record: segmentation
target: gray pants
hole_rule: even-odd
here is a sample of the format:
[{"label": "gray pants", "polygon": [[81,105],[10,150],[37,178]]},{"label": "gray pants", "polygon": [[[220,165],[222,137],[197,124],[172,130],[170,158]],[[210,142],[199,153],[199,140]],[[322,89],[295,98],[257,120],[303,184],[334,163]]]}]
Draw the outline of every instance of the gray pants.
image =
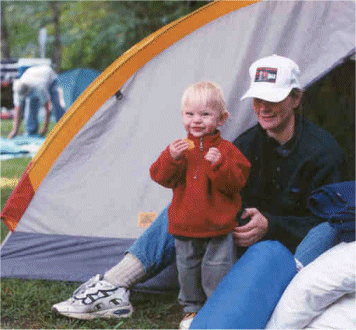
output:
[{"label": "gray pants", "polygon": [[180,304],[184,306],[184,312],[198,312],[204,304],[206,300],[214,291],[222,279],[228,272],[237,260],[236,246],[234,244],[232,233],[224,236],[209,238],[189,238],[175,237],[175,243],[176,255],[178,274],[178,278],[180,286],[180,290],[178,298]]}]

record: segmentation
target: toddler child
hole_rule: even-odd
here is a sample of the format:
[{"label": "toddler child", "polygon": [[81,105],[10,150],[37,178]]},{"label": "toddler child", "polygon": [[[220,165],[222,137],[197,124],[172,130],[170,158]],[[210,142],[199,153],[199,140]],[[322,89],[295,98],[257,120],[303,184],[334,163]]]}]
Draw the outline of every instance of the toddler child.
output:
[{"label": "toddler child", "polygon": [[220,87],[210,82],[198,82],[188,87],[185,91],[182,98],[182,117],[184,127],[188,134],[188,138],[175,140],[163,151],[159,157],[150,167],[151,178],[161,185],[173,189],[173,198],[168,211],[169,219],[169,233],[175,236],[178,276],[180,286],[179,301],[184,307],[185,316],[180,327],[186,327],[184,323],[190,322],[235,262],[232,229],[237,226],[236,215],[241,209],[241,198],[239,193],[247,181],[250,164],[243,154],[230,142],[221,138],[220,133],[217,128],[225,123],[229,115]]}]

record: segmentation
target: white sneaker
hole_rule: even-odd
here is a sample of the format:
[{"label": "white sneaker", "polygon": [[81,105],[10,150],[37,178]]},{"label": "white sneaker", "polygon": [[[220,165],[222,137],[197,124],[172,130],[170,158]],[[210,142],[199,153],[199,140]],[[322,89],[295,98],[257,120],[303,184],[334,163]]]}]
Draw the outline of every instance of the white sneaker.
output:
[{"label": "white sneaker", "polygon": [[180,323],[178,328],[182,330],[189,329],[192,322],[197,313],[186,313],[184,317]]},{"label": "white sneaker", "polygon": [[130,292],[126,288],[116,287],[105,280],[104,281],[102,275],[98,274],[83,284],[75,291],[70,299],[53,305],[51,310],[56,314],[60,314],[69,317],[79,319],[108,318],[122,318],[132,316],[133,308],[129,300]]}]

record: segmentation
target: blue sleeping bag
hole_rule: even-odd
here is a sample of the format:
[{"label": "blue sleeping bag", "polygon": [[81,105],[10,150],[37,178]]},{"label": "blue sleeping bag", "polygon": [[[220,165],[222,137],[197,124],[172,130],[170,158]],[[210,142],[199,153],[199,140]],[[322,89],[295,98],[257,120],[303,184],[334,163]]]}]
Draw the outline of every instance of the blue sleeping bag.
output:
[{"label": "blue sleeping bag", "polygon": [[268,321],[284,290],[296,273],[296,265],[293,254],[283,245],[276,241],[262,241],[251,246],[244,254],[225,277],[203,307],[196,316],[191,325],[190,329],[264,329]]}]

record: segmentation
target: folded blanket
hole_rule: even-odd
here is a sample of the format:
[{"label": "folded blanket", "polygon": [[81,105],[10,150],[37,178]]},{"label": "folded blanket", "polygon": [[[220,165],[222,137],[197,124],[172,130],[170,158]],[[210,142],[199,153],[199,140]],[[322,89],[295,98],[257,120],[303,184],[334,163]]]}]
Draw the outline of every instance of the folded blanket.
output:
[{"label": "folded blanket", "polygon": [[308,200],[308,208],[317,216],[323,218],[333,223],[341,223],[345,221],[355,220],[355,181],[337,183],[326,185],[315,190],[311,194]]},{"label": "folded blanket", "polygon": [[314,215],[321,218],[330,223],[330,225],[338,229],[343,235],[342,240],[348,242],[355,240],[355,181],[348,181],[346,182],[336,183],[323,186],[312,192],[307,202],[309,208]]}]

